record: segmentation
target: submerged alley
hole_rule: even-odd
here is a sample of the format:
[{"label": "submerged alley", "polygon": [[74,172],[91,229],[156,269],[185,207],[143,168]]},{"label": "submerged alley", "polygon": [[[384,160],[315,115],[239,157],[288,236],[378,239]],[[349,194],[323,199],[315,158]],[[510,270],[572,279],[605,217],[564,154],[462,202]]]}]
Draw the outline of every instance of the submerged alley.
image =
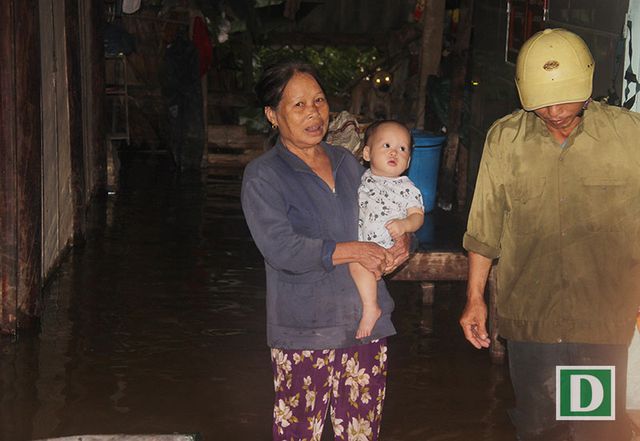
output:
[{"label": "submerged alley", "polygon": [[[41,322],[38,331],[20,333],[14,342],[3,340],[0,361],[0,440],[16,441],[87,434],[198,433],[203,440],[270,440],[273,391],[270,363],[265,334],[265,287],[263,262],[248,233],[239,203],[240,169],[226,169],[181,176],[170,170],[167,156],[135,155],[125,161],[119,191],[91,209],[87,244],[71,251],[45,289]],[[390,339],[388,387],[381,436],[385,441],[466,440],[513,440],[513,433],[506,411],[513,401],[506,366],[491,365],[488,353],[476,351],[465,342],[456,322],[464,302],[462,283],[437,284],[434,307],[421,307],[419,287],[414,283],[397,282],[389,284],[397,307],[393,317],[399,334]]]}]

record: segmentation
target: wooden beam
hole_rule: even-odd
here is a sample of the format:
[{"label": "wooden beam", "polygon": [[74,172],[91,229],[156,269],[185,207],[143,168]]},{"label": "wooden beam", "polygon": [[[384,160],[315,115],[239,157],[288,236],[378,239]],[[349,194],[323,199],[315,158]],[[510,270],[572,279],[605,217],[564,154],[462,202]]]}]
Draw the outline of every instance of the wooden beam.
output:
[{"label": "wooden beam", "polygon": [[467,257],[462,251],[454,252],[448,252],[431,251],[427,252],[418,252],[412,255],[408,261],[392,276],[392,280],[405,281],[462,281],[467,280],[468,266]]}]

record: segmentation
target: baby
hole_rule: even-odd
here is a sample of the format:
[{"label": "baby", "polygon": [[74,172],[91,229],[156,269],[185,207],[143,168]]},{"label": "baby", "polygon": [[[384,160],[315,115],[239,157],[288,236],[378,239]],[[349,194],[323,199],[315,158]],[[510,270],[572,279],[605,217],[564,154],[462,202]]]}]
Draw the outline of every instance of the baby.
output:
[{"label": "baby", "polygon": [[[365,132],[363,158],[370,163],[370,169],[363,174],[358,193],[360,210],[359,217],[359,241],[374,242],[386,248],[390,248],[396,239],[405,233],[418,231],[424,220],[424,210],[421,193],[406,176],[401,176],[409,166],[412,144],[411,134],[403,124],[392,120],[385,120],[372,123]],[[369,336],[377,320],[381,314],[381,310],[377,303],[377,282],[374,275],[360,264],[352,263],[349,267],[362,301],[363,311],[356,335],[358,339]]]}]

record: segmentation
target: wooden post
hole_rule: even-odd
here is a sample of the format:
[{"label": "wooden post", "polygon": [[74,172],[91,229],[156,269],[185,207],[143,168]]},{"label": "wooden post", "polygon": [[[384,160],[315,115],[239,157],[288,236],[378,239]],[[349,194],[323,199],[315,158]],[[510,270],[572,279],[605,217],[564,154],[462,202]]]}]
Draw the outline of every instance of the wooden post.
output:
[{"label": "wooden post", "polygon": [[435,287],[434,283],[430,282],[421,282],[420,285],[422,292],[422,300],[423,306],[432,306],[434,302],[434,297]]},{"label": "wooden post", "polygon": [[40,108],[40,68],[38,10],[38,0],[8,0],[0,10],[0,56],[3,61],[0,65],[0,101],[3,110],[0,114],[0,198],[0,262],[1,292],[0,333],[15,333],[19,324],[27,324],[35,315],[37,301],[41,286],[41,131]]},{"label": "wooden post", "polygon": [[415,127],[419,129],[424,129],[425,112],[427,88],[427,82],[429,75],[434,75],[438,73],[442,50],[442,43],[444,22],[445,4],[445,0],[428,0],[423,11],[423,27],[419,84],[416,123]]},{"label": "wooden post", "polygon": [[464,104],[464,93],[467,69],[471,30],[473,7],[473,0],[460,0],[460,18],[455,46],[451,56],[454,57],[453,70],[453,76],[451,81],[447,133],[447,142],[444,151],[438,192],[439,198],[439,206],[446,210],[451,210],[455,189],[454,177],[459,146],[459,134]]},{"label": "wooden post", "polygon": [[456,170],[457,176],[457,205],[459,210],[464,208],[466,206],[467,196],[467,185],[469,161],[469,150],[463,143],[459,143],[457,166]]},{"label": "wooden post", "polygon": [[85,231],[85,186],[85,158],[83,140],[83,121],[81,63],[80,23],[83,18],[79,15],[78,0],[65,0],[65,27],[67,71],[69,90],[70,157],[71,167],[71,190],[73,202],[73,242],[77,244],[84,241]]}]

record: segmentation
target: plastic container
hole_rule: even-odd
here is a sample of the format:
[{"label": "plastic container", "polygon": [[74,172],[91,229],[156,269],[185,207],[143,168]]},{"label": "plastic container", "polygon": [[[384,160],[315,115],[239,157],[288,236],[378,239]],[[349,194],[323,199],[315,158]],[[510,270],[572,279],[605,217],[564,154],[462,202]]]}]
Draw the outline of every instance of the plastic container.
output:
[{"label": "plastic container", "polygon": [[447,136],[435,135],[423,131],[413,130],[414,144],[410,166],[407,175],[418,188],[422,194],[425,212],[429,212],[435,207],[436,195],[436,191],[442,146]]}]

